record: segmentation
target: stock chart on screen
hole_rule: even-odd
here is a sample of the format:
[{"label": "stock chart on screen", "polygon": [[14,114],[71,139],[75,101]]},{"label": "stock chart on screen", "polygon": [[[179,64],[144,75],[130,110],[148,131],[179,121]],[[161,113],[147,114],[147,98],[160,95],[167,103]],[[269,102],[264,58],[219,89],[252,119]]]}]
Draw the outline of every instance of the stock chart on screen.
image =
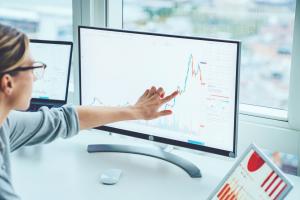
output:
[{"label": "stock chart on screen", "polygon": [[152,86],[163,87],[167,95],[178,89],[179,94],[176,98],[162,106],[161,109],[172,109],[172,115],[149,121],[134,121],[114,123],[109,126],[157,136],[193,144],[207,146],[229,151],[233,151],[235,113],[237,82],[237,62],[238,48],[236,43],[224,42],[217,41],[171,37],[123,32],[87,29],[82,29],[80,41],[81,77],[81,96],[83,105],[123,106],[133,105],[146,89]]}]

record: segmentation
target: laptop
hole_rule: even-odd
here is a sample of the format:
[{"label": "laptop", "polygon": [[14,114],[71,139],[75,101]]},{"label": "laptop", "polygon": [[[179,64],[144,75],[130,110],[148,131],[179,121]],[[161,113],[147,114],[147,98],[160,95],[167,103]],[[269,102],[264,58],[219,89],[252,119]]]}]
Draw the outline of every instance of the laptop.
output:
[{"label": "laptop", "polygon": [[35,61],[39,61],[45,63],[47,67],[43,78],[34,82],[31,102],[28,111],[37,111],[40,107],[45,106],[50,108],[55,107],[59,107],[67,103],[68,87],[69,83],[70,73],[72,54],[73,42],[61,41],[39,40],[32,39],[30,42],[30,48],[32,57]]},{"label": "laptop", "polygon": [[208,199],[213,200],[237,200],[241,199],[250,200],[257,200],[261,199],[266,200],[279,200],[283,199],[289,193],[293,187],[292,183],[289,180],[275,164],[255,145],[251,144],[243,154],[237,161],[232,168],[226,175],[221,182],[215,189],[211,194]]}]

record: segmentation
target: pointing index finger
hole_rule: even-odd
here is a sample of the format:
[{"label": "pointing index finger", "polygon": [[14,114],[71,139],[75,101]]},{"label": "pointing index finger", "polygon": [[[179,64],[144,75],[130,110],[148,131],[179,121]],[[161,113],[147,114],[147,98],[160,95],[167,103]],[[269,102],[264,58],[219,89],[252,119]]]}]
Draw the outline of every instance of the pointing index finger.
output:
[{"label": "pointing index finger", "polygon": [[171,100],[176,97],[179,93],[178,91],[174,91],[173,93],[169,95],[162,99],[162,103],[165,103]]}]

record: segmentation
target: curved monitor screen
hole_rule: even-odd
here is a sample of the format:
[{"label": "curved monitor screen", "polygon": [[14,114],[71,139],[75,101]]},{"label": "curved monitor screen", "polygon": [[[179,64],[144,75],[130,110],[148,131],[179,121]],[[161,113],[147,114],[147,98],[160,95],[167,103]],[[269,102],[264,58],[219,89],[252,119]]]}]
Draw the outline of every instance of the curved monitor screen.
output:
[{"label": "curved monitor screen", "polygon": [[236,41],[209,39],[128,31],[85,27],[79,27],[80,66],[81,84],[81,105],[119,106],[133,105],[148,87],[152,86],[163,87],[167,94],[179,89],[180,94],[172,101],[164,105],[161,109],[172,109],[173,115],[149,121],[129,121],[110,124],[101,129],[131,136],[154,140],[161,142],[210,152],[228,156],[235,156],[236,150],[236,141],[238,78],[240,43]]}]

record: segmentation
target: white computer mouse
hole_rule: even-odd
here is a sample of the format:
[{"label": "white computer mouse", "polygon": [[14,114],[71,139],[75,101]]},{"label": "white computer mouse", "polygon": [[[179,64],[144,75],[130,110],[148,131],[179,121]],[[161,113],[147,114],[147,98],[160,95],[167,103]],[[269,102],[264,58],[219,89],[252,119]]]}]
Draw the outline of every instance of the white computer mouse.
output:
[{"label": "white computer mouse", "polygon": [[122,173],[122,170],[120,169],[109,169],[105,171],[101,174],[100,178],[100,182],[103,184],[108,185],[112,185],[116,184],[119,180]]}]

